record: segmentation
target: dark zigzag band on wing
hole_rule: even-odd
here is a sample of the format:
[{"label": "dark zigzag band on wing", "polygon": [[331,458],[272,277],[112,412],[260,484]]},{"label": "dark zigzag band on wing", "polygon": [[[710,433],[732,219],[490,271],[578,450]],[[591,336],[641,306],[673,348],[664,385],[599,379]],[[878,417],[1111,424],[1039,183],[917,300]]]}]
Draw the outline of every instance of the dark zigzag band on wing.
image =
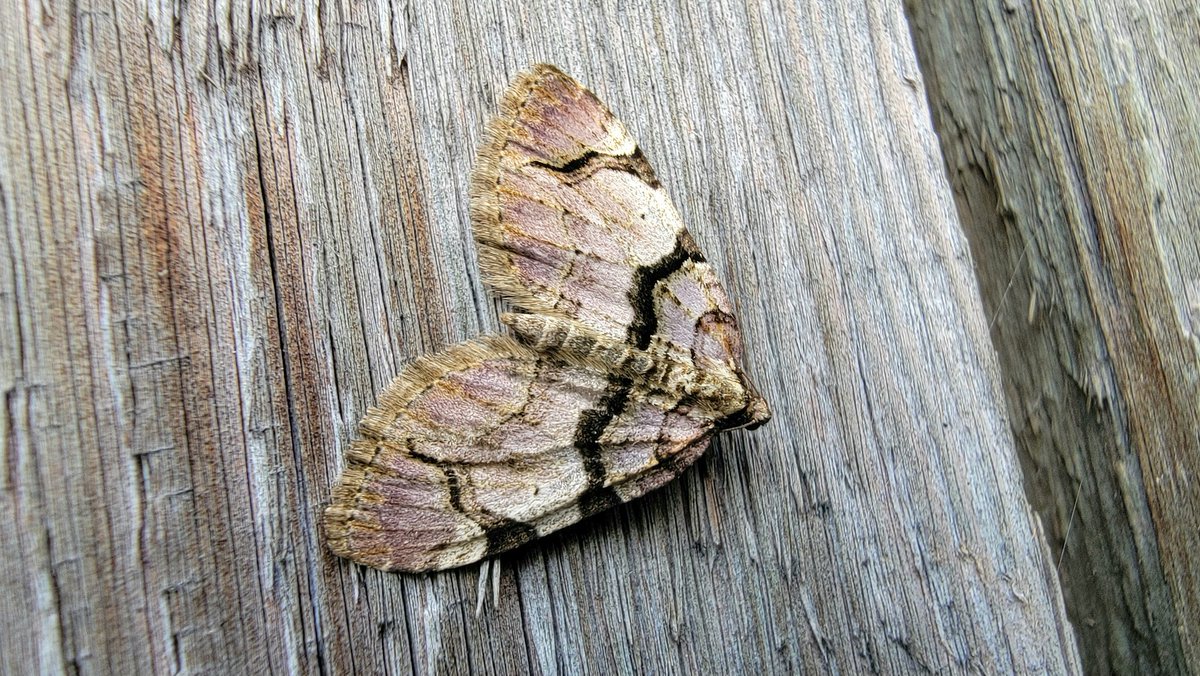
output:
[{"label": "dark zigzag band on wing", "polygon": [[704,258],[691,242],[691,239],[684,230],[676,239],[676,243],[672,251],[655,263],[651,265],[638,268],[633,275],[633,285],[628,295],[630,303],[634,311],[634,317],[628,328],[628,341],[639,349],[646,349],[658,328],[658,317],[656,312],[654,291],[657,285],[680,270],[686,261],[690,260],[699,263],[704,262]]},{"label": "dark zigzag band on wing", "polygon": [[453,463],[438,460],[410,450],[410,457],[434,466],[441,470],[445,478],[450,507],[480,525],[487,540],[487,549],[489,553],[509,550],[537,538],[536,528],[522,522],[490,513],[484,510],[468,509],[464,506],[462,499],[463,485],[467,480]]},{"label": "dark zigzag band on wing", "polygon": [[[580,518],[585,518],[619,504],[622,500],[608,483],[609,475],[605,466],[599,440],[613,420],[625,411],[633,386],[630,380],[613,375],[609,379],[609,385],[597,406],[586,410],[581,414],[574,438],[574,446],[580,454],[588,475],[588,487],[579,499]],[[634,275],[638,281],[629,292],[630,301],[635,310],[635,318],[630,328],[631,340],[635,340],[640,349],[648,345],[657,325],[653,297],[655,285],[679,271],[686,260],[703,260],[693,245],[688,246],[690,239],[681,236],[672,252],[652,265],[639,268]],[[503,540],[497,541],[497,548],[493,549],[491,531],[489,526],[489,554],[495,554],[524,543],[520,541],[509,544]],[[519,524],[509,523],[502,526],[505,532],[511,532]]]},{"label": "dark zigzag band on wing", "polygon": [[628,403],[631,386],[627,379],[611,379],[603,397],[596,407],[582,412],[573,443],[580,454],[587,472],[588,481],[587,490],[578,498],[581,517],[585,518],[609,508],[621,502],[614,490],[607,485],[608,473],[603,457],[599,439],[614,419],[622,413]]},{"label": "dark zigzag band on wing", "polygon": [[603,169],[607,169],[625,172],[635,176],[652,188],[658,189],[661,185],[640,147],[636,147],[631,155],[612,155],[589,149],[581,155],[564,164],[557,166],[551,163],[539,161],[529,162],[533,166],[541,167],[557,173],[565,184],[573,184],[588,178]]}]

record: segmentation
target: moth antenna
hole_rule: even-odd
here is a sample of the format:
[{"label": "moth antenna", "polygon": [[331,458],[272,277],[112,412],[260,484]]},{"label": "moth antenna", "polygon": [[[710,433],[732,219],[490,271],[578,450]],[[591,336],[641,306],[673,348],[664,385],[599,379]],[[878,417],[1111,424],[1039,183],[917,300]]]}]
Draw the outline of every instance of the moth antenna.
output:
[{"label": "moth antenna", "polygon": [[[1010,290],[1015,282],[1017,276],[1020,274],[1021,266],[1030,248],[1030,242],[1027,242],[1015,264],[1009,280],[996,307],[995,311],[988,327],[989,331],[993,328],[1005,303]],[[1032,315],[1032,304],[1031,306],[1030,315]],[[1032,318],[1029,322],[1032,323]]]},{"label": "moth antenna", "polygon": [[1061,566],[1068,544],[1069,537],[1075,516],[1083,480],[1079,480],[1071,512],[1066,530],[1063,536],[1063,544],[1056,565],[1056,570],[1061,570]]}]

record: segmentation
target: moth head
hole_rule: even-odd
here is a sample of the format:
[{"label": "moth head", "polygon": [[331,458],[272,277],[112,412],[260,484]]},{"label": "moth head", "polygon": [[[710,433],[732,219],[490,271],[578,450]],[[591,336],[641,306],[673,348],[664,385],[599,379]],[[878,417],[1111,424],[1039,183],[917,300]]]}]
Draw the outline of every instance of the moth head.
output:
[{"label": "moth head", "polygon": [[755,428],[770,420],[771,412],[767,403],[750,384],[743,373],[733,365],[717,360],[701,358],[698,364],[699,377],[684,390],[704,408],[713,412],[721,429]]},{"label": "moth head", "polygon": [[742,428],[749,430],[756,429],[770,420],[772,416],[770,408],[765,399],[764,399],[751,389],[747,391],[751,395],[749,404],[743,409],[747,422],[731,429]]},{"label": "moth head", "polygon": [[768,403],[755,389],[741,370],[722,363],[718,362],[706,364],[706,372],[709,376],[705,385],[696,395],[704,405],[719,415],[715,425],[721,430],[742,429],[753,430],[769,421],[773,417]]},{"label": "moth head", "polygon": [[773,417],[769,404],[757,391],[751,383],[745,372],[739,369],[738,376],[744,388],[747,398],[747,403],[742,413],[746,422],[737,426],[750,430],[756,429],[767,422]]}]

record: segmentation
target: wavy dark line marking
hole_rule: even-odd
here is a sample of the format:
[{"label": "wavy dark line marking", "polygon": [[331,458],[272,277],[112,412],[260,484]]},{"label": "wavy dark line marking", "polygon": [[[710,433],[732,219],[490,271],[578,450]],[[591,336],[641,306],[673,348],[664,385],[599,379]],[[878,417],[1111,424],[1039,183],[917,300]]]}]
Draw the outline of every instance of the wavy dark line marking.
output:
[{"label": "wavy dark line marking", "polygon": [[[622,376],[610,376],[608,386],[597,406],[582,412],[575,434],[574,445],[579,451],[588,476],[588,487],[579,498],[579,509],[583,518],[607,509],[622,501],[612,488],[605,485],[608,473],[604,463],[599,439],[614,419],[622,413],[629,402],[633,381]],[[640,349],[646,349],[658,327],[654,297],[654,289],[657,284],[679,270],[687,260],[703,260],[684,232],[678,238],[672,251],[651,265],[639,267],[635,272],[628,298],[634,311],[634,318],[628,330],[628,340]]]},{"label": "wavy dark line marking", "polygon": [[582,517],[590,516],[620,503],[620,499],[612,488],[605,485],[607,472],[599,439],[615,417],[620,415],[628,404],[631,387],[629,379],[618,378],[610,380],[605,392],[596,407],[583,411],[575,432],[574,445],[580,454],[588,477],[588,486],[579,498],[579,509]]},{"label": "wavy dark line marking", "polygon": [[[587,475],[587,486],[577,501],[581,519],[606,510],[620,503],[621,499],[611,486],[607,486],[608,470],[605,466],[600,438],[616,418],[621,415],[629,403],[633,384],[629,378],[611,375],[604,393],[595,406],[582,412],[574,434],[573,445],[578,450]],[[635,272],[628,297],[635,316],[628,330],[628,340],[640,349],[645,349],[659,328],[654,299],[654,290],[658,283],[680,270],[686,261],[703,262],[703,257],[685,230],[677,238],[673,250],[651,265],[639,267]],[[484,526],[488,544],[487,555],[493,555],[520,545],[536,537],[536,531],[531,525],[509,519]],[[569,170],[586,170],[597,154],[591,153],[564,166]],[[580,166],[572,169],[570,165],[577,162]],[[678,471],[673,466],[666,471]],[[462,511],[461,503],[455,507]]]},{"label": "wavy dark line marking", "polygon": [[729,324],[736,327],[737,325],[735,316],[729,312],[718,308],[714,308],[706,311],[697,318],[694,323],[694,330],[698,332],[702,325],[715,324]]},{"label": "wavy dark line marking", "polygon": [[684,231],[677,237],[675,246],[672,251],[651,265],[639,267],[634,273],[628,299],[634,312],[634,318],[627,330],[627,340],[639,349],[646,349],[649,345],[652,337],[658,330],[658,318],[656,312],[654,290],[656,285],[676,272],[689,260],[699,263],[704,261],[704,257],[697,252]]},{"label": "wavy dark line marking", "polygon": [[450,502],[452,508],[461,513],[466,514],[461,499],[461,488],[457,471],[455,468],[446,465],[440,467],[446,479]]},{"label": "wavy dark line marking", "polygon": [[569,174],[577,171],[598,158],[611,156],[603,155],[597,151],[589,149],[580,155],[561,165],[556,165],[551,163],[538,160],[531,161],[530,164],[541,167],[560,173]]},{"label": "wavy dark line marking", "polygon": [[608,169],[628,173],[636,177],[650,187],[656,189],[661,185],[641,150],[638,146],[631,155],[612,155],[589,149],[561,165],[535,160],[528,164],[546,169],[561,175],[566,184],[574,184],[586,179],[603,169]]},{"label": "wavy dark line marking", "polygon": [[467,477],[460,475],[459,470],[454,464],[444,461],[410,450],[409,457],[438,468],[445,476],[447,491],[451,508],[477,524],[483,530],[487,543],[487,555],[493,555],[517,547],[537,538],[536,529],[529,524],[491,513],[486,511],[476,512],[470,510],[463,504],[463,485],[469,483]]}]

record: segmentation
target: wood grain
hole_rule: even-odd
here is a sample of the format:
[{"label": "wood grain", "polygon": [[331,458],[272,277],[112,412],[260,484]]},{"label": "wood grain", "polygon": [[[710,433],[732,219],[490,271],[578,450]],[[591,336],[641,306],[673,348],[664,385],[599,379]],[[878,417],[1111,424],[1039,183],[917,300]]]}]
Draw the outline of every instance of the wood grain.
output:
[{"label": "wood grain", "polygon": [[[268,2],[238,11],[223,3],[4,5],[1,76],[3,253],[0,257],[0,373],[3,482],[0,503],[0,672],[434,673],[1071,672],[1080,668],[1050,554],[1027,502],[970,252],[946,180],[905,18],[897,2],[838,3],[458,2],[324,3],[316,10]],[[691,471],[664,490],[504,557],[499,606],[475,619],[475,571],[409,576],[379,573],[332,557],[316,524],[357,419],[406,360],[495,327],[497,306],[482,290],[467,218],[467,175],[485,123],[510,76],[538,60],[557,64],[596,90],[632,129],[736,303],[748,345],[748,368],[776,413],[768,427],[723,437]]]},{"label": "wood grain", "polygon": [[1046,526],[1088,673],[1180,673],[1200,671],[1200,573],[1194,558],[1200,547],[1200,330],[1200,249],[1196,216],[1200,211],[1200,108],[1193,93],[1200,89],[1200,14],[1194,4],[1155,0],[1147,3],[1103,2],[1084,8],[1065,2],[1016,3],[1016,12],[992,3],[978,9],[935,12],[914,2],[914,28],[961,217],[974,249],[1030,495]]}]

